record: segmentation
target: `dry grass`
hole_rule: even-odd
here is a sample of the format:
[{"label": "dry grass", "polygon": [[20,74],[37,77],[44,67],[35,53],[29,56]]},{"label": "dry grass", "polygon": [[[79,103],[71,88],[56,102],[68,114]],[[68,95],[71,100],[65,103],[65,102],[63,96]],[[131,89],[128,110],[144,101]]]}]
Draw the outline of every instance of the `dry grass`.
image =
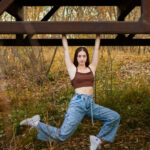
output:
[{"label": "dry grass", "polygon": [[[1,146],[4,147],[15,150],[26,149],[49,149],[53,147],[57,149],[57,145],[53,146],[41,142],[36,139],[36,130],[31,131],[20,128],[19,123],[22,119],[33,115],[39,113],[43,122],[46,122],[54,126],[60,127],[63,120],[65,111],[67,110],[68,104],[74,92],[73,88],[71,86],[70,80],[65,65],[63,55],[63,50],[59,48],[50,72],[48,78],[43,78],[43,84],[38,86],[34,76],[31,76],[28,72],[32,72],[32,68],[26,68],[23,63],[15,60],[10,60],[11,64],[7,64],[8,68],[12,68],[11,65],[13,65],[14,70],[7,70],[9,73],[6,81],[7,89],[5,93],[10,102],[11,107],[6,107],[4,110],[3,103],[5,99],[1,98],[1,108],[3,108],[3,112],[9,112],[9,114],[4,114],[9,117],[12,135],[5,132],[0,133],[1,137]],[[106,50],[101,52],[99,58],[99,64],[97,69],[96,84],[97,96],[96,103],[102,104],[120,112],[122,119],[121,125],[130,131],[135,125],[138,122],[137,125],[148,126],[147,116],[150,111],[148,107],[150,99],[149,100],[150,94],[149,88],[150,82],[150,54],[143,55],[145,54],[138,55],[134,53],[126,53],[118,51],[111,51],[109,56]],[[84,120],[83,122],[73,137],[59,147],[61,149],[67,149],[68,141],[72,146],[68,146],[68,149],[76,149],[80,135],[81,132],[83,136],[88,137],[88,133],[84,134],[87,129],[91,134],[92,131],[97,132],[99,128],[99,121],[93,131],[90,127],[90,120]],[[52,55],[52,51],[43,48],[43,55],[46,67]],[[137,147],[130,144],[127,137],[123,137],[128,148],[134,149]],[[118,143],[120,148],[122,143],[121,134],[119,131],[116,144]],[[88,139],[87,137],[86,140],[81,142],[83,149],[87,149]],[[135,115],[141,108],[141,115],[134,119]],[[6,126],[5,121],[0,127],[3,131]],[[70,49],[70,53],[72,58],[75,50],[75,49]],[[92,50],[89,46],[90,59],[92,56]],[[6,143],[6,134],[13,137],[7,139],[7,145]],[[149,140],[146,136],[143,142],[148,142]],[[73,145],[69,142],[73,141]],[[144,116],[142,119],[139,117]],[[118,98],[118,101],[115,99]],[[137,121],[141,120],[141,122]]]}]

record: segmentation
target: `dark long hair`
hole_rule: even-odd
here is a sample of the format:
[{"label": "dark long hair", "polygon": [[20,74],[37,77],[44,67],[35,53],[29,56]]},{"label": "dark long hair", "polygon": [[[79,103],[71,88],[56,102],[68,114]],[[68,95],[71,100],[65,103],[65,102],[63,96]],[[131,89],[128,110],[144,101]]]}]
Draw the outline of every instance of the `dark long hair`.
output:
[{"label": "dark long hair", "polygon": [[86,54],[87,56],[87,60],[86,61],[85,66],[88,67],[90,62],[89,61],[89,55],[88,50],[84,47],[78,47],[75,52],[74,57],[74,64],[77,68],[78,64],[77,57],[79,52],[83,50]]}]

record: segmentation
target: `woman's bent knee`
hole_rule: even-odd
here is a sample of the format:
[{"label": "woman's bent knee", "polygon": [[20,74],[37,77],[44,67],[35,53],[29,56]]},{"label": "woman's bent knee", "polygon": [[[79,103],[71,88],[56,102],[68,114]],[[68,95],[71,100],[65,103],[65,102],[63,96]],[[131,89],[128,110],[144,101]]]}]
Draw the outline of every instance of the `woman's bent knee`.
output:
[{"label": "woman's bent knee", "polygon": [[112,121],[115,121],[120,122],[120,114],[114,111],[113,112],[112,117]]},{"label": "woman's bent knee", "polygon": [[[74,130],[71,130],[71,126],[70,128],[68,127],[67,129],[65,128],[60,129],[58,132],[58,136],[59,140],[63,142],[70,138],[74,131]],[[72,128],[73,129],[73,126]],[[64,129],[64,130],[63,131],[63,129]]]},{"label": "woman's bent knee", "polygon": [[116,120],[120,122],[120,114],[116,112]]},{"label": "woman's bent knee", "polygon": [[59,138],[60,141],[63,142],[67,140],[67,138],[68,140],[70,136],[68,135],[61,135]]}]

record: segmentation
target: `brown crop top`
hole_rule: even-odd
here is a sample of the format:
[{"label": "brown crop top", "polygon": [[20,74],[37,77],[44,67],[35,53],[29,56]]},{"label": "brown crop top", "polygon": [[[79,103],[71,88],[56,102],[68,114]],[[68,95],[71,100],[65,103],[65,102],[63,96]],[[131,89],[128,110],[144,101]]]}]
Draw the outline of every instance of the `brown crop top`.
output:
[{"label": "brown crop top", "polygon": [[74,88],[84,87],[93,86],[94,80],[94,76],[92,71],[90,67],[88,67],[90,70],[90,72],[84,73],[78,72],[78,68],[76,68],[76,73],[74,79],[71,80],[71,83]]}]

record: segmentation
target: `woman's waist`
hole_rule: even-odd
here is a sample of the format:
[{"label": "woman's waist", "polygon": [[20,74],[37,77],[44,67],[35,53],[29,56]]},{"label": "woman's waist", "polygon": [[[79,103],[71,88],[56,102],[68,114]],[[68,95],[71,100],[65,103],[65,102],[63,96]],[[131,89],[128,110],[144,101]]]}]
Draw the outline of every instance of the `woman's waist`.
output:
[{"label": "woman's waist", "polygon": [[80,87],[82,88],[77,88],[75,89],[75,93],[80,94],[81,94],[93,95],[93,87]]},{"label": "woman's waist", "polygon": [[84,101],[86,103],[91,103],[93,100],[93,94],[84,94],[86,93],[83,94],[75,93],[73,97],[73,100],[71,101],[78,101],[76,102],[82,101],[83,102]]}]

